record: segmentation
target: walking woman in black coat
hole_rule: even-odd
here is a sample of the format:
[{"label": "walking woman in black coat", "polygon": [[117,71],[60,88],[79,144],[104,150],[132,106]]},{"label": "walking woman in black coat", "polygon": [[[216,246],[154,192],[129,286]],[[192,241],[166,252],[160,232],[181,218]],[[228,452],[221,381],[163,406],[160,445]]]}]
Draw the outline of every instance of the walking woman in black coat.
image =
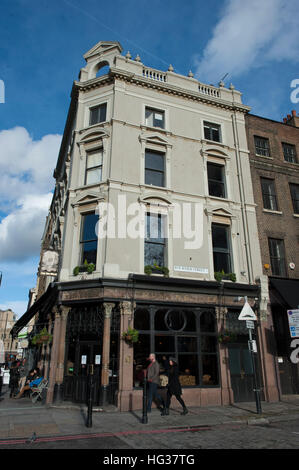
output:
[{"label": "walking woman in black coat", "polygon": [[170,367],[168,371],[168,384],[167,397],[165,414],[169,416],[169,408],[171,400],[173,394],[178,401],[182,405],[183,409],[182,415],[187,415],[188,411],[182,398],[181,399],[182,392],[181,385],[179,381],[179,375],[177,363],[175,358],[170,357],[169,361]]}]

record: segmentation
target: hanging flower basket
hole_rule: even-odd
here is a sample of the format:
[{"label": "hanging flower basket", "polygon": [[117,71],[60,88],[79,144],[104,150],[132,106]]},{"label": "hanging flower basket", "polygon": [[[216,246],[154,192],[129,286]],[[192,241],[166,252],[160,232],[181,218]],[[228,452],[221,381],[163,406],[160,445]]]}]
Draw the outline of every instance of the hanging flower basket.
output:
[{"label": "hanging flower basket", "polygon": [[126,343],[131,345],[134,343],[138,341],[139,335],[139,331],[133,328],[128,327],[127,331],[123,332],[122,337],[122,339],[126,341]]},{"label": "hanging flower basket", "polygon": [[35,345],[41,344],[48,343],[52,341],[52,335],[47,332],[46,328],[43,328],[39,333],[34,336],[32,340],[32,344]]}]

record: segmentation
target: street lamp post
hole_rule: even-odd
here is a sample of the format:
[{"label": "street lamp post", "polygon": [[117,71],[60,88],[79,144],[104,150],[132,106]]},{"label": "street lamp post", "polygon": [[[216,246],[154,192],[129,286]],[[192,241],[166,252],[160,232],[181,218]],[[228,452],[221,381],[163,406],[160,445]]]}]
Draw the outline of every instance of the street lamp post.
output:
[{"label": "street lamp post", "polygon": [[260,390],[258,384],[256,367],[255,360],[255,353],[257,353],[257,350],[255,346],[255,342],[252,338],[252,329],[255,329],[254,322],[258,319],[247,301],[247,297],[245,296],[245,302],[241,312],[238,318],[240,320],[246,320],[246,326],[248,330],[249,335],[249,339],[248,344],[251,360],[253,373],[254,387],[253,389],[255,396],[257,414],[262,414],[260,395]]}]

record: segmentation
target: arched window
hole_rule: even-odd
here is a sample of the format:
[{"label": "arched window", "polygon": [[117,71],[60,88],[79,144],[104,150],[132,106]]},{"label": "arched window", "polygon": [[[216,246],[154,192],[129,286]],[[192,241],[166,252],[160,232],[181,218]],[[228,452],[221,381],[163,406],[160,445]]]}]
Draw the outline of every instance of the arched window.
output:
[{"label": "arched window", "polygon": [[181,309],[177,307],[162,307],[149,305],[145,307],[139,307],[135,310],[134,321],[134,327],[139,330],[139,341],[134,344],[134,357],[135,369],[134,382],[135,386],[139,386],[140,382],[138,378],[140,369],[147,367],[147,359],[150,353],[156,353],[157,360],[162,368],[167,368],[168,360],[171,355],[177,358],[181,384],[185,386],[215,386],[219,385],[218,362],[217,326],[214,308]]}]

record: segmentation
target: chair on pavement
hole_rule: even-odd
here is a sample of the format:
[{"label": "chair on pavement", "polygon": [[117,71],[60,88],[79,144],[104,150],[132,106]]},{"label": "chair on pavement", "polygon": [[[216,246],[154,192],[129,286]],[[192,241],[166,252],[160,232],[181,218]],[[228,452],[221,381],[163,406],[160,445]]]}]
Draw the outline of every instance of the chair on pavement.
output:
[{"label": "chair on pavement", "polygon": [[44,392],[48,387],[48,380],[44,379],[43,379],[37,387],[32,388],[30,398],[31,396],[32,403],[36,403],[38,399],[41,399],[41,401],[43,397],[42,396]]}]

